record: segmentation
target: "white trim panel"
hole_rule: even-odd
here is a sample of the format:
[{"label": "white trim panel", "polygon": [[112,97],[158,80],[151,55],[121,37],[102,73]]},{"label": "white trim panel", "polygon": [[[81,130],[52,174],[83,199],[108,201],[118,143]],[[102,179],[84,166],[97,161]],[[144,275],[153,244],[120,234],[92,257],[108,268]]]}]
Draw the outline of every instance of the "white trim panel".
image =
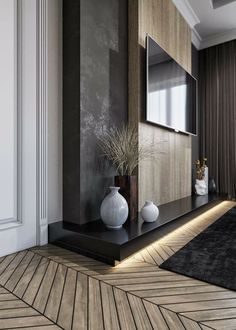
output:
[{"label": "white trim panel", "polygon": [[48,34],[48,0],[38,0],[37,44],[37,53],[38,57],[37,61],[38,81],[38,93],[37,97],[38,111],[37,119],[38,123],[37,141],[38,149],[37,155],[38,157],[37,182],[38,190],[38,212],[39,232],[38,243],[41,245],[47,244],[48,240],[48,169],[48,104]]}]

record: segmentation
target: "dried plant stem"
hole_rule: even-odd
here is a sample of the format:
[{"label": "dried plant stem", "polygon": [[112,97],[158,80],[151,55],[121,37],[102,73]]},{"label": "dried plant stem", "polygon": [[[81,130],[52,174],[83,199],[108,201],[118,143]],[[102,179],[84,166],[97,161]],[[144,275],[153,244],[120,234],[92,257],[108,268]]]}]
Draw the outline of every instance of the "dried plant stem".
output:
[{"label": "dried plant stem", "polygon": [[136,125],[130,124],[121,128],[122,129],[114,128],[99,138],[99,144],[102,150],[104,155],[112,162],[117,171],[121,175],[132,175],[134,171],[141,161],[149,159],[154,156],[154,149],[150,146],[140,146],[139,143],[138,131]]}]

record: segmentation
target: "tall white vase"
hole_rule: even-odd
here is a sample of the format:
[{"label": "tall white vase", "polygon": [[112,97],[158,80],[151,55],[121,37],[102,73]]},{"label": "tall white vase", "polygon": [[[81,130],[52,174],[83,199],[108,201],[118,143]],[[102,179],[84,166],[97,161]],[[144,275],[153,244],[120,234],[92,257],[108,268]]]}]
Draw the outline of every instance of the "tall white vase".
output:
[{"label": "tall white vase", "polygon": [[208,172],[208,168],[206,165],[204,173],[204,179],[206,186],[207,192],[208,194],[208,187],[209,177]]},{"label": "tall white vase", "polygon": [[110,187],[111,192],[106,196],[101,205],[100,213],[101,217],[101,218],[106,226],[110,229],[114,229],[115,230],[120,229],[127,219],[128,217],[128,205],[124,197],[118,192],[120,188],[121,187]]},{"label": "tall white vase", "polygon": [[200,180],[196,179],[195,188],[196,194],[199,195],[206,195],[208,193],[205,181],[204,179],[202,180]]}]

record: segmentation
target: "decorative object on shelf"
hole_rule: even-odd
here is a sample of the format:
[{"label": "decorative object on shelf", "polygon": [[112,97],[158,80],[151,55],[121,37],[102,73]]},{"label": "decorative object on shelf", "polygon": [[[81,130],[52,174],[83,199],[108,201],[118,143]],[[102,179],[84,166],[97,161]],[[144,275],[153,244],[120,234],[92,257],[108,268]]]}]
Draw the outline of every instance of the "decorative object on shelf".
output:
[{"label": "decorative object on shelf", "polygon": [[133,176],[126,175],[122,175],[124,176],[115,176],[115,186],[121,187],[120,188],[120,193],[126,200],[128,204],[129,210],[129,214],[128,218],[131,220],[135,220],[137,218],[138,202],[138,197],[137,199],[138,193],[138,183],[137,176],[131,175]]},{"label": "decorative object on shelf", "polygon": [[216,193],[216,185],[214,179],[215,178],[210,177],[209,179],[208,190],[209,188],[209,193]]},{"label": "decorative object on shelf", "polygon": [[113,128],[102,136],[99,137],[99,144],[104,154],[112,163],[118,174],[115,178],[115,185],[121,187],[120,193],[124,196],[128,204],[129,210],[129,220],[133,220],[137,219],[138,207],[138,187],[137,178],[134,174],[136,169],[140,162],[154,157],[155,153],[153,146],[145,142],[144,145],[140,145],[137,126],[133,124],[128,124],[127,126],[123,126],[119,129],[117,128]]},{"label": "decorative object on shelf", "polygon": [[203,158],[204,175],[204,179],[207,189],[207,193],[208,191],[208,179],[209,181],[208,172],[208,167],[206,163],[207,162],[207,158]]},{"label": "decorative object on shelf", "polygon": [[151,201],[146,201],[142,209],[141,208],[141,213],[142,219],[146,222],[152,222],[156,221],[159,215],[159,210],[157,206]]},{"label": "decorative object on shelf", "polygon": [[206,165],[207,158],[204,158],[202,164],[201,164],[200,160],[198,160],[195,162],[196,168],[196,176],[195,191],[197,195],[204,195],[208,194],[208,184],[206,184],[205,177],[205,172],[207,167],[207,177],[208,175],[208,168]]},{"label": "decorative object on shelf", "polygon": [[128,217],[128,205],[125,199],[119,192],[120,187],[110,187],[110,193],[106,196],[101,205],[100,213],[102,221],[103,221],[107,228],[116,230],[121,228],[123,224],[124,224]]},{"label": "decorative object on shelf", "polygon": [[195,188],[196,194],[199,195],[206,195],[208,193],[206,184],[204,179],[200,180],[196,179]]}]

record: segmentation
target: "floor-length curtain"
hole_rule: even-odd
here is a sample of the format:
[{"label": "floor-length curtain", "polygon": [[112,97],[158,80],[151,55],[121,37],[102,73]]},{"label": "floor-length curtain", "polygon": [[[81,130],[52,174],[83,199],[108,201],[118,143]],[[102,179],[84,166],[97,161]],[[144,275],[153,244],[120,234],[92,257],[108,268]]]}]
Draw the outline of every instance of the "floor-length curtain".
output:
[{"label": "floor-length curtain", "polygon": [[230,197],[234,198],[236,194],[236,40],[235,40],[200,51],[199,62],[200,77],[199,80],[199,92],[200,98],[199,102],[200,120],[200,127],[199,131],[200,137],[200,152],[202,157],[208,157],[209,173],[216,181],[218,192],[226,194]]}]

